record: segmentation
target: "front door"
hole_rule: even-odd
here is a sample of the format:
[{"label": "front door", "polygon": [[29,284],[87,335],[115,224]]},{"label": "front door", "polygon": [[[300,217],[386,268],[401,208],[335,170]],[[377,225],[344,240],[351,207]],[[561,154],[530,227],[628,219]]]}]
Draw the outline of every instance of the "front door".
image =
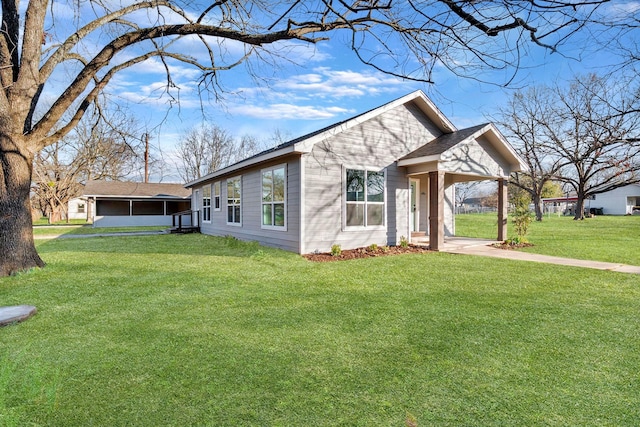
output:
[{"label": "front door", "polygon": [[419,204],[418,206],[419,198],[419,181],[417,180],[411,179],[410,182],[410,231],[413,232],[419,231]]}]

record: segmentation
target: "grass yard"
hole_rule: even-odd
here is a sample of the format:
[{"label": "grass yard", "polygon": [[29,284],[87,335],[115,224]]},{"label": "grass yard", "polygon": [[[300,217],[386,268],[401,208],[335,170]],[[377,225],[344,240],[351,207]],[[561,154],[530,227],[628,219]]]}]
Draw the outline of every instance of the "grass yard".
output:
[{"label": "grass yard", "polygon": [[71,219],[68,221],[64,220],[55,222],[52,224],[49,223],[49,219],[46,217],[42,217],[36,220],[33,220],[33,226],[42,226],[55,225],[59,226],[80,225],[86,225],[87,221],[84,219]]},{"label": "grass yard", "polygon": [[90,225],[55,225],[51,226],[33,226],[33,233],[35,238],[54,237],[65,234],[75,235],[94,234],[121,233],[147,231],[154,231],[167,230],[170,226],[146,226],[124,227],[93,227]]},{"label": "grass yard", "polygon": [[[535,245],[522,251],[571,258],[610,262],[616,262],[640,266],[640,216],[598,216],[580,221],[575,221],[571,216],[545,216],[542,222],[532,222],[527,239]],[[460,236],[495,239],[497,235],[497,214],[466,214],[456,216],[456,234]],[[512,236],[513,225],[509,222],[508,227],[509,231],[508,236]]]},{"label": "grass yard", "polygon": [[402,255],[331,263],[311,263],[296,255],[230,239],[191,234],[47,240],[38,243],[47,268],[0,280],[1,305],[31,304],[38,307],[38,314],[25,322],[0,329],[0,426],[180,426],[191,425],[236,426],[635,426],[640,425],[640,281],[635,275],[449,254]]}]

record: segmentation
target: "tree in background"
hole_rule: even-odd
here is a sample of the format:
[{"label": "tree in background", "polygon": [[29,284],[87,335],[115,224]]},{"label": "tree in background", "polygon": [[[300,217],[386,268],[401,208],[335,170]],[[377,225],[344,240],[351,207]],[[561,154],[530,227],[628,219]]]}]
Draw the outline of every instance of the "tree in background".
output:
[{"label": "tree in background", "polygon": [[556,101],[546,120],[538,122],[545,137],[545,150],[558,160],[559,167],[556,179],[568,185],[575,193],[577,197],[576,210],[574,219],[584,219],[584,201],[592,196],[613,190],[620,187],[640,182],[640,88],[632,81],[624,81],[601,77],[592,74],[574,78],[569,87],[563,88],[558,86],[548,89]]},{"label": "tree in background", "polygon": [[50,223],[59,221],[66,217],[68,202],[81,194],[82,185],[80,181],[80,170],[75,160],[68,161],[65,152],[68,147],[64,141],[59,141],[37,153],[34,163],[34,172],[32,190],[32,203],[40,211],[42,215],[47,216]]},{"label": "tree in background", "polygon": [[[145,149],[144,142],[136,136],[140,134],[139,126],[134,118],[118,112],[112,112],[107,115],[95,114],[88,116],[72,131],[62,139],[43,149],[36,155],[33,167],[32,203],[52,222],[68,219],[68,204],[70,200],[81,195],[83,185],[89,180],[121,180],[130,179],[144,167],[143,162]],[[151,168],[157,168],[161,161],[151,152]]]},{"label": "tree in background", "polygon": [[[589,2],[568,1],[512,2],[424,1],[408,2],[354,1],[282,2],[230,0],[210,3],[155,0],[136,2],[109,2],[93,1],[64,3],[65,14],[46,0],[31,0],[24,4],[16,0],[4,0],[2,4],[2,20],[0,36],[0,234],[0,276],[43,265],[34,245],[29,195],[35,154],[62,139],[76,127],[90,106],[99,103],[109,84],[121,71],[151,59],[159,60],[166,72],[166,91],[176,89],[171,73],[175,65],[189,66],[201,73],[199,79],[201,93],[220,91],[220,74],[243,64],[251,71],[287,58],[295,43],[311,45],[334,38],[348,41],[354,55],[363,63],[383,72],[415,81],[432,82],[434,70],[444,66],[454,74],[482,78],[482,70],[509,70],[507,81],[516,74],[521,56],[532,44],[554,51],[585,26],[614,21],[606,11],[599,15],[599,7],[605,0]],[[197,44],[205,53],[198,57],[178,43],[185,38]],[[68,85],[61,90],[48,90],[61,74]]]},{"label": "tree in background", "polygon": [[230,163],[231,164],[238,162],[254,155],[264,150],[265,146],[264,144],[260,142],[257,138],[251,135],[243,135],[240,139],[236,146],[236,149]]},{"label": "tree in background", "polygon": [[226,131],[217,126],[204,124],[187,132],[180,140],[177,146],[177,158],[179,162],[176,166],[181,179],[185,182],[190,182],[206,175],[218,169],[223,165],[228,164],[233,152],[234,141],[231,135]]},{"label": "tree in background", "polygon": [[535,218],[538,222],[543,220],[543,209],[542,202],[545,187],[557,174],[560,167],[560,158],[552,155],[553,151],[548,146],[546,138],[539,123],[552,121],[554,99],[550,93],[542,88],[532,88],[525,92],[519,91],[513,94],[509,102],[498,110],[498,116],[495,120],[520,156],[528,167],[527,171],[516,173],[511,176],[510,183],[529,194],[530,200],[534,206]]},{"label": "tree in background", "polygon": [[466,200],[476,193],[481,183],[480,181],[473,181],[469,182],[463,182],[455,184],[455,198],[456,206],[460,212],[464,206],[465,200]]},{"label": "tree in background", "polygon": [[181,178],[186,182],[191,182],[232,163],[259,150],[254,138],[246,136],[239,141],[235,140],[228,131],[223,129],[216,125],[208,124],[202,124],[201,126],[193,128],[183,136],[178,144],[176,156],[178,160],[176,167]]},{"label": "tree in background", "polygon": [[591,75],[574,77],[567,88],[558,84],[553,87],[541,86],[522,92],[517,92],[506,106],[500,109],[498,121],[518,152],[527,164],[530,170],[513,175],[511,182],[529,193],[535,208],[536,220],[542,220],[542,197],[553,197],[544,193],[554,188],[551,182],[567,184],[577,196],[575,219],[584,219],[584,200],[592,196],[640,181],[640,88],[632,81],[623,81]]}]

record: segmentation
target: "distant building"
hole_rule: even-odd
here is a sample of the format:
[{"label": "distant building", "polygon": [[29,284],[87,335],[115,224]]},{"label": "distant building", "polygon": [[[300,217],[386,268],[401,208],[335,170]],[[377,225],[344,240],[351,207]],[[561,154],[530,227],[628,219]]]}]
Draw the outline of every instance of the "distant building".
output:
[{"label": "distant building", "polygon": [[621,215],[640,214],[640,184],[631,184],[605,193],[597,194],[592,202],[592,206],[596,205],[602,208],[604,214],[609,215]]},{"label": "distant building", "polygon": [[85,186],[82,196],[69,202],[69,217],[86,219],[99,227],[172,225],[172,214],[191,209],[191,191],[180,184],[147,183],[112,181],[89,181]]}]

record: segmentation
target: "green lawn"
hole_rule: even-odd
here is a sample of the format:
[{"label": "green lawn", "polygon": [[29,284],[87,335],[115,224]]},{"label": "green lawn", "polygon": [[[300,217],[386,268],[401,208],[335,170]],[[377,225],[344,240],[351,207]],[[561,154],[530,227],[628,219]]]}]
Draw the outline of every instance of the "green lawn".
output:
[{"label": "green lawn", "polygon": [[228,426],[404,426],[414,418],[419,426],[635,426],[640,424],[640,280],[635,275],[468,256],[433,253],[384,257],[332,263],[311,263],[293,254],[223,238],[200,235],[160,235],[38,241],[47,268],[0,280],[1,305],[34,304],[39,314],[25,322],[0,329],[0,426],[174,426],[197,425]]},{"label": "green lawn", "polygon": [[158,231],[170,228],[169,226],[147,226],[125,227],[93,227],[90,225],[55,225],[51,226],[33,226],[33,232],[35,237],[45,237],[49,236],[54,237],[65,234],[75,235],[92,234],[123,233],[129,232],[152,231]]},{"label": "green lawn", "polygon": [[[640,266],[640,216],[598,216],[580,221],[575,221],[571,216],[545,216],[542,222],[532,222],[527,239],[535,245],[523,251],[564,257],[600,261],[625,263],[632,265]],[[456,234],[460,236],[495,239],[497,234],[497,214],[467,214],[456,216]],[[513,231],[513,226],[509,222],[508,229]],[[513,236],[510,230],[509,236]]]},{"label": "green lawn", "polygon": [[42,217],[38,219],[33,221],[33,225],[35,226],[56,225],[60,226],[79,225],[83,225],[87,224],[86,219],[74,219],[68,220],[58,221],[53,224],[49,224],[49,219],[46,217]]}]

